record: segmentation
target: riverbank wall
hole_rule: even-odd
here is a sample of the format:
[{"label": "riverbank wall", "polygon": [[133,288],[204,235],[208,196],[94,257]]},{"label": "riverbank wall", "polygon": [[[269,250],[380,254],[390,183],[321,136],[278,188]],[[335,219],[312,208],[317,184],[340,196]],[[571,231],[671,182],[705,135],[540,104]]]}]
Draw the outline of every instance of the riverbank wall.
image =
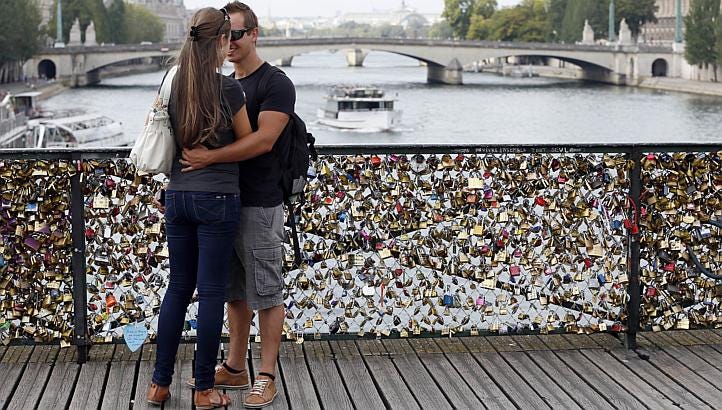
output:
[{"label": "riverbank wall", "polygon": [[[631,86],[662,91],[679,92],[711,96],[718,97],[722,97],[722,83],[707,81],[701,81],[662,77],[652,77],[641,80],[638,84]],[[533,65],[532,66],[522,65],[514,66],[506,65],[504,66],[499,66],[480,68],[480,72],[492,73],[500,75],[520,77],[527,77],[530,73],[534,76],[574,80],[579,80],[583,79],[582,69]],[[468,70],[473,72],[477,70]]]}]

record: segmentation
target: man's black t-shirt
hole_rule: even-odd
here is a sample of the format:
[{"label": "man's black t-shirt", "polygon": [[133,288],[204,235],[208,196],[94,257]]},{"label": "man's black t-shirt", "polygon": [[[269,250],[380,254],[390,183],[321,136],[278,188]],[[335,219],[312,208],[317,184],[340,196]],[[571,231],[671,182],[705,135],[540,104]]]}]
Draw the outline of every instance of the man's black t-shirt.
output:
[{"label": "man's black t-shirt", "polygon": [[[271,152],[259,156],[239,163],[240,172],[239,183],[243,207],[274,207],[283,203],[283,192],[280,184],[281,180],[281,167],[276,152],[280,139],[287,138],[288,126],[277,141]],[[258,118],[260,113],[264,111],[273,111],[293,115],[295,107],[295,87],[289,78],[280,70],[275,70],[269,79],[265,90],[259,90],[259,83],[267,71],[274,69],[266,62],[253,73],[239,80],[246,95],[246,105],[251,126],[254,132],[258,130]]]}]

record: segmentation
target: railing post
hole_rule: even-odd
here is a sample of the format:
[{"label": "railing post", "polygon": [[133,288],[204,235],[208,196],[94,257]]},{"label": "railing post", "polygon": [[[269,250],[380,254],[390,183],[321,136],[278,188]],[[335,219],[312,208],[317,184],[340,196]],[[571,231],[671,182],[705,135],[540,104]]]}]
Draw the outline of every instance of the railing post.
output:
[{"label": "railing post", "polygon": [[81,364],[87,361],[89,343],[88,339],[87,318],[87,300],[85,227],[84,206],[84,200],[81,182],[82,173],[81,156],[74,153],[73,161],[77,166],[77,171],[71,178],[71,213],[72,235],[72,261],[73,283],[74,321],[73,344],[77,346],[78,363]]},{"label": "railing post", "polygon": [[629,275],[628,290],[629,299],[628,304],[628,316],[627,329],[625,341],[625,347],[629,350],[633,350],[637,348],[637,342],[636,338],[639,327],[641,299],[640,256],[640,241],[641,233],[638,223],[640,218],[641,206],[641,157],[642,153],[639,148],[633,148],[629,154],[634,165],[630,177],[630,196],[633,203],[635,212],[632,222],[633,229],[628,230],[629,251],[628,256]]}]

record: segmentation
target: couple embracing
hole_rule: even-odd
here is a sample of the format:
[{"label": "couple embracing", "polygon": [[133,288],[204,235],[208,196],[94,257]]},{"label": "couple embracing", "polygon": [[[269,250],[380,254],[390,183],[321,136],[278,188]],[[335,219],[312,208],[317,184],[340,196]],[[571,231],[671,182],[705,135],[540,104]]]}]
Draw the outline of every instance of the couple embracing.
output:
[{"label": "couple embracing", "polygon": [[[276,365],[284,318],[282,267],[283,259],[283,195],[279,154],[288,136],[287,124],[294,111],[296,89],[283,72],[271,66],[257,55],[256,46],[259,30],[257,17],[247,5],[233,0],[222,9],[206,8],[197,11],[191,19],[189,33],[177,59],[178,68],[174,76],[168,75],[163,81],[172,81],[168,110],[176,142],[176,156],[165,196],[165,215],[170,261],[169,286],[162,302],[158,324],[157,361],[147,396],[147,401],[158,406],[170,398],[169,388],[187,308],[196,289],[199,302],[194,380],[181,381],[195,387],[194,402],[196,409],[208,409],[230,405],[230,398],[217,389],[251,389],[243,404],[250,409],[269,405],[276,396]],[[252,312],[258,310],[261,339],[261,366],[251,387],[246,357]],[[228,304],[230,347],[225,362],[216,367],[224,313],[224,301]],[[225,77],[220,70],[225,59],[234,64],[234,73]]]}]

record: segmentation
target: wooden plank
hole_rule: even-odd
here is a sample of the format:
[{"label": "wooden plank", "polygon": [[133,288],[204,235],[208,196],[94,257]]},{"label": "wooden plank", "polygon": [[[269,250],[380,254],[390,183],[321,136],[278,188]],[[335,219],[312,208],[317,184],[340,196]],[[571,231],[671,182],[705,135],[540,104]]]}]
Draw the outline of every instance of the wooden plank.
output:
[{"label": "wooden plank", "polygon": [[450,352],[445,354],[448,359],[477,397],[487,409],[494,410],[498,410],[514,408],[514,405],[494,381],[468,351],[466,353]]},{"label": "wooden plank", "polygon": [[576,347],[570,343],[563,335],[559,334],[549,334],[547,335],[542,335],[538,337],[543,344],[547,346],[552,350],[572,350]]},{"label": "wooden plank", "polygon": [[279,365],[280,369],[283,374],[288,401],[293,408],[321,408],[313,383],[308,383],[311,379],[302,351],[296,343],[282,343],[279,356]]},{"label": "wooden plank", "polygon": [[65,363],[77,362],[77,348],[66,347],[68,348],[61,348],[56,359],[56,362]]},{"label": "wooden plank", "polygon": [[33,346],[10,346],[7,350],[0,363],[13,364],[26,364],[33,351]]},{"label": "wooden plank", "polygon": [[582,380],[562,361],[552,351],[542,351],[529,353],[530,358],[562,389],[580,406],[585,409],[614,409],[602,396],[597,393],[593,387],[589,386]]},{"label": "wooden plank", "polygon": [[583,350],[582,353],[590,361],[598,365],[598,367],[612,379],[616,381],[642,403],[654,403],[654,408],[665,409],[676,409],[675,403],[668,399],[663,394],[656,390],[654,386],[647,383],[622,364],[615,360],[609,353],[599,350]]},{"label": "wooden plank", "polygon": [[[387,349],[392,356],[391,359],[410,390],[419,403],[423,403],[425,407],[437,409],[451,408],[451,406],[440,389],[429,374],[420,360],[406,340],[397,339],[395,340],[383,340],[382,343]],[[387,380],[383,379],[377,379],[379,384],[385,384]],[[402,353],[410,350],[412,353]],[[382,375],[375,375],[379,377]]]},{"label": "wooden plank", "polygon": [[388,408],[393,409],[420,409],[419,404],[402,377],[388,356],[379,353],[375,354],[363,354],[364,348],[371,350],[371,345],[361,342],[373,342],[364,340],[356,342],[362,353],[362,358],[382,397]]},{"label": "wooden plank", "polygon": [[497,385],[501,387],[509,398],[517,407],[524,408],[532,408],[537,409],[549,407],[525,381],[507,364],[499,354],[495,353],[471,353],[482,368],[484,368]]},{"label": "wooden plank", "polygon": [[[76,388],[73,392],[71,402],[69,408],[75,410],[96,409],[99,407],[103,392],[108,370],[108,364],[104,362],[88,362],[82,365],[76,384]],[[107,389],[113,389],[109,385],[106,389],[105,401],[110,400],[113,395],[111,391],[110,395]]]},{"label": "wooden plank", "polygon": [[474,353],[497,352],[493,345],[485,338],[481,337],[467,337],[465,338],[460,338],[463,344],[469,352]]},{"label": "wooden plank", "polygon": [[[143,410],[150,408],[156,407],[147,402],[147,392],[152,380],[155,361],[141,360],[139,364],[137,379],[135,386],[135,392],[133,402],[133,409],[136,410],[138,409]],[[185,381],[177,379],[175,374],[171,387],[174,385],[181,385],[185,383]]]},{"label": "wooden plank", "polygon": [[415,339],[410,341],[411,346],[416,350],[418,357],[422,363],[448,400],[456,408],[479,408],[483,406],[477,397],[446,357],[440,347],[435,343],[433,339]]},{"label": "wooden plank", "polygon": [[664,348],[674,346],[682,346],[679,342],[674,339],[669,337],[662,332],[646,332],[638,334],[638,338],[645,339],[660,348]]},{"label": "wooden plank", "polygon": [[341,376],[332,355],[331,349],[327,342],[306,342],[303,346],[306,353],[306,358],[309,370],[312,377],[317,388],[320,401],[324,408],[335,409],[354,409]]},{"label": "wooden plank", "polygon": [[28,363],[53,363],[55,360],[59,352],[59,346],[41,345],[34,348],[32,355],[28,359]]},{"label": "wooden plank", "polygon": [[540,342],[538,337],[535,335],[516,335],[512,336],[513,340],[525,351],[549,350],[547,346]]},{"label": "wooden plank", "polygon": [[565,334],[561,336],[563,336],[570,344],[574,346],[578,349],[597,349],[601,347],[592,339],[588,335],[580,334]]},{"label": "wooden plank", "polygon": [[[7,407],[8,410],[14,410],[33,409],[39,402],[52,368],[52,363],[28,363],[26,366],[19,383]],[[40,350],[42,354],[43,349],[36,349],[36,351]],[[38,360],[43,360],[43,357],[39,357]],[[50,347],[48,346],[39,346],[42,347]]]},{"label": "wooden plank", "polygon": [[111,364],[108,373],[106,386],[101,408],[104,410],[121,409],[126,409],[130,406],[131,397],[135,383],[136,370],[138,363],[137,361],[114,361]]},{"label": "wooden plank", "polygon": [[623,341],[619,338],[609,333],[594,333],[587,336],[590,338],[601,347],[608,350],[617,349],[623,349],[624,345]]},{"label": "wooden plank", "polygon": [[619,394],[624,389],[613,380],[609,379],[604,373],[582,355],[580,351],[560,351],[555,353],[568,366],[581,378],[617,409],[635,409],[645,407],[642,403],[627,394]]},{"label": "wooden plank", "polygon": [[722,371],[722,355],[719,351],[715,350],[713,346],[695,346],[690,349],[693,353],[709,364],[711,366],[721,371]]},{"label": "wooden plank", "polygon": [[548,377],[529,357],[526,352],[506,352],[500,354],[507,362],[534,390],[552,409],[581,409],[581,407],[575,403],[571,396],[566,393],[563,389],[556,385],[554,380]]},{"label": "wooden plank", "polygon": [[[164,410],[173,409],[191,409],[193,405],[193,394],[194,390],[189,387],[186,382],[193,377],[193,362],[190,360],[183,359],[176,361],[174,371],[174,380],[170,388],[171,397],[163,406]],[[232,406],[236,407],[239,403],[232,402]]]},{"label": "wooden plank", "polygon": [[681,330],[677,330],[675,331],[659,332],[661,335],[673,340],[679,344],[685,346],[693,346],[707,344],[707,342],[700,340],[687,331]]},{"label": "wooden plank", "polygon": [[[157,353],[157,344],[145,344],[142,348],[141,352],[141,357],[139,365],[135,387],[135,392],[133,402],[133,410],[139,409],[142,410],[155,407],[146,401],[147,393],[152,380]],[[174,373],[172,385],[181,385],[185,384],[185,380],[179,379]],[[179,349],[180,352],[180,344]]]},{"label": "wooden plank", "polygon": [[492,336],[484,338],[495,348],[495,350],[499,352],[518,351],[522,351],[523,349],[517,342],[517,340],[511,336]]},{"label": "wooden plank", "polygon": [[38,410],[51,410],[68,407],[73,390],[74,391],[81,365],[75,363],[61,362],[56,362],[54,366],[51,374],[38,406]]},{"label": "wooden plank", "polygon": [[382,341],[383,346],[390,355],[407,355],[415,353],[409,343],[406,339],[391,339]]},{"label": "wooden plank", "polygon": [[[658,351],[650,351],[650,361],[654,366],[665,374],[684,386],[704,402],[714,407],[719,401],[722,396],[719,389],[720,371],[714,368],[691,353],[688,349],[681,347],[670,346]],[[651,344],[651,335],[646,334],[641,337]]]},{"label": "wooden plank", "polygon": [[0,361],[0,374],[3,375],[3,383],[0,383],[0,408],[4,408],[12,403],[11,399],[16,388],[18,388],[27,362],[33,350],[33,346],[9,346]]},{"label": "wooden plank", "polygon": [[640,359],[636,353],[622,350],[614,350],[609,353],[639,377],[655,387],[655,388],[680,407],[684,409],[695,409],[710,408],[687,389],[675,381],[674,377],[668,377],[652,365],[649,361]]},{"label": "wooden plank", "polygon": [[353,341],[331,341],[330,344],[331,349],[336,357],[338,367],[347,389],[349,397],[357,409],[380,409],[386,407],[362,359],[359,351]]},{"label": "wooden plank", "polygon": [[7,349],[7,347],[5,346],[0,346],[0,361],[1,361]]},{"label": "wooden plank", "polygon": [[722,371],[714,367],[702,359],[687,348],[682,346],[673,346],[664,348],[664,351],[669,355],[685,366],[719,390],[722,388],[719,384],[720,380],[722,380]]},{"label": "wooden plank", "polygon": [[694,336],[700,340],[709,344],[722,345],[722,335],[719,334],[711,330],[707,329],[698,329],[700,330],[686,331],[690,334]]},{"label": "wooden plank", "polygon": [[389,356],[385,348],[380,340],[357,340],[356,344],[362,356]]}]

